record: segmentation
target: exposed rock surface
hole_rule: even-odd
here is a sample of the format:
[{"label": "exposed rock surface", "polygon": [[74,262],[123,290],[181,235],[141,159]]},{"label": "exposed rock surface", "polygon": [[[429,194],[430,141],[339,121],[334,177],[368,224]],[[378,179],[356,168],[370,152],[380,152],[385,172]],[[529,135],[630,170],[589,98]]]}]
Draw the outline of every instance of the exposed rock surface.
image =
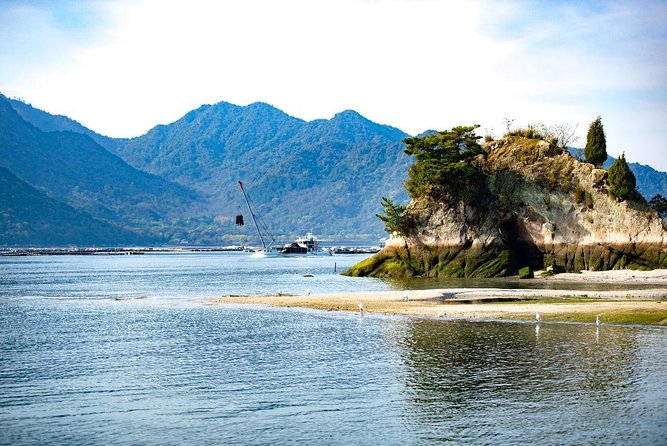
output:
[{"label": "exposed rock surface", "polygon": [[346,274],[401,277],[420,276],[489,277],[516,274],[519,268],[529,266],[534,269],[541,269],[551,265],[570,271],[630,268],[638,269],[667,268],[667,233],[660,217],[643,202],[626,201],[618,202],[608,194],[607,172],[590,164],[580,162],[563,150],[543,141],[518,137],[509,137],[484,144],[485,153],[474,161],[484,173],[485,187],[483,198],[474,204],[466,204],[445,191],[433,192],[409,204],[405,216],[413,221],[413,231],[408,237],[391,239],[381,252],[351,268]]}]

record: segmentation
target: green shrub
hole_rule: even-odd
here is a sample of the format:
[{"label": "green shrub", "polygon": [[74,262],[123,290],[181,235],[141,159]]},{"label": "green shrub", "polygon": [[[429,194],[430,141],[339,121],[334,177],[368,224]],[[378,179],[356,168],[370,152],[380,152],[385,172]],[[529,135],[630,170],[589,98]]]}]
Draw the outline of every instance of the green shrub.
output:
[{"label": "green shrub", "polygon": [[615,160],[608,170],[609,192],[611,196],[621,201],[635,198],[637,196],[636,187],[636,179],[633,172],[630,169],[623,154]]}]

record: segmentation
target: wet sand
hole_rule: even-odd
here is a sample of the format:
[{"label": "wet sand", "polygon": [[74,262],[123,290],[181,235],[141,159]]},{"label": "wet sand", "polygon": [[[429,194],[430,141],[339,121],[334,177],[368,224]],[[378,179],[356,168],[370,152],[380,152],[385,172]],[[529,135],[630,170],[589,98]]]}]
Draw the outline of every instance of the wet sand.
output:
[{"label": "wet sand", "polygon": [[[548,278],[533,279],[540,281],[556,281],[610,283],[621,283],[629,285],[623,290],[601,291],[531,289],[462,288],[397,291],[363,292],[310,295],[229,296],[213,299],[213,302],[225,304],[254,304],[281,307],[298,307],[332,311],[364,312],[434,318],[482,320],[535,320],[538,312],[542,321],[562,321],[595,322],[597,316],[605,323],[667,325],[667,270],[643,271],[627,271],[586,272],[579,274],[561,274]],[[633,289],[633,284],[652,284],[651,289]]]},{"label": "wet sand", "polygon": [[594,271],[583,271],[580,273],[563,273],[545,278],[540,277],[541,271],[536,272],[534,280],[543,281],[566,282],[589,282],[605,284],[655,284],[667,288],[667,269],[661,269],[648,271],[626,270]]}]

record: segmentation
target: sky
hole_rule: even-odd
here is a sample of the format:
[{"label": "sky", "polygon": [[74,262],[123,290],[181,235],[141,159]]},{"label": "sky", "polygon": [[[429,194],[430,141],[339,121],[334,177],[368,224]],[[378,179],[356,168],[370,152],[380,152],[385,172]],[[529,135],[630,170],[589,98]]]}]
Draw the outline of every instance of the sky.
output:
[{"label": "sky", "polygon": [[0,93],[20,99],[51,113],[65,115],[100,133],[115,137],[137,137],[156,125],[171,123],[199,105],[225,101],[240,105],[263,101],[303,120],[325,119],[350,108],[378,123],[391,125],[413,135],[428,129],[443,130],[459,125],[480,124],[480,133],[500,137],[506,132],[508,121],[515,127],[533,124],[576,126],[576,146],[584,147],[589,124],[601,115],[607,138],[607,153],[667,171],[667,0],[618,1],[438,0],[132,0],[0,0]]}]

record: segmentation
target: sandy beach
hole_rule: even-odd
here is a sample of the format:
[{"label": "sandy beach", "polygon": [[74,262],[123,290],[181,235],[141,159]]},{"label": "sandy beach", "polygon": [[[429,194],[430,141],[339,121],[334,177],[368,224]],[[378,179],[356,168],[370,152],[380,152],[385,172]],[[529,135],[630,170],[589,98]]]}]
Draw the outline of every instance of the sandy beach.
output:
[{"label": "sandy beach", "polygon": [[[572,273],[559,274],[552,277],[531,279],[537,281],[550,281],[628,285],[621,290],[606,291],[534,289],[462,288],[397,291],[364,292],[305,295],[230,296],[212,299],[214,303],[229,304],[250,304],[280,307],[298,307],[332,311],[349,311],[436,318],[482,320],[535,320],[538,312],[542,321],[566,321],[594,323],[598,315],[603,323],[667,325],[667,270],[642,271],[623,270],[615,271]],[[642,289],[636,289],[637,284],[642,284]]]}]

